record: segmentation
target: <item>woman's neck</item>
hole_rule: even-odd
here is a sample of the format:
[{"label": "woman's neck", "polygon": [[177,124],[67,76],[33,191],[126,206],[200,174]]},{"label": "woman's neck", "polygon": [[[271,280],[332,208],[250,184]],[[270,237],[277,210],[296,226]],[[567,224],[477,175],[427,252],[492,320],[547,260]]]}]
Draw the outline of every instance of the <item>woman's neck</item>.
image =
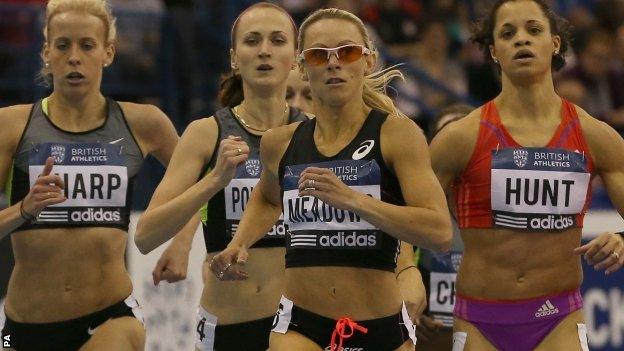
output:
[{"label": "woman's neck", "polygon": [[285,114],[288,113],[285,99],[286,91],[286,85],[277,89],[251,89],[244,86],[244,99],[241,103],[238,112],[242,112],[243,117],[248,124],[254,128],[264,130],[276,127],[285,123]]},{"label": "woman's neck", "polygon": [[333,106],[317,103],[314,106],[317,121],[315,134],[323,140],[329,142],[340,140],[351,135],[354,130],[359,130],[362,124],[372,109],[367,106],[361,98],[352,100],[343,105],[337,106]]},{"label": "woman's neck", "polygon": [[48,98],[48,109],[49,117],[58,125],[67,130],[74,131],[79,131],[88,130],[100,125],[105,118],[106,100],[101,93],[87,95],[82,98],[75,99],[56,92],[53,92]]},{"label": "woman's neck", "polygon": [[499,96],[495,99],[497,107],[502,114],[515,118],[530,119],[538,119],[555,115],[559,116],[561,98],[555,93],[553,82],[551,76],[546,76],[543,80],[530,82],[523,84],[515,84],[507,77],[503,75],[502,90]]}]

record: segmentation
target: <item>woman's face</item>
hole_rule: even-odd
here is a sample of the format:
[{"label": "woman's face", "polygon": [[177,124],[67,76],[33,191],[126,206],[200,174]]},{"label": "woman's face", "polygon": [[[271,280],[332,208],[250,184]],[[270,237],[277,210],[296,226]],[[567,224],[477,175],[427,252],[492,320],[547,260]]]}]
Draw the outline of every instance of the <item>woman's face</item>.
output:
[{"label": "woman's face", "polygon": [[277,86],[284,83],[295,64],[295,36],[290,19],[283,13],[276,9],[260,7],[250,10],[241,17],[236,30],[234,47],[231,52],[231,66],[240,73],[244,82],[248,83],[250,87],[256,87],[264,89]]},{"label": "woman's face", "polygon": [[[365,75],[370,74],[374,67],[376,58],[374,54],[363,55],[350,63],[340,59],[333,52],[327,61],[317,64],[304,59],[301,65],[302,72],[309,82],[311,90],[318,99],[319,103],[330,106],[341,106],[354,99],[361,99]],[[308,27],[301,48],[302,52],[311,48],[334,48],[352,44],[366,46],[363,37],[356,24],[347,19],[320,19]]]},{"label": "woman's face", "polygon": [[560,36],[552,35],[548,19],[538,4],[530,0],[518,0],[505,3],[497,10],[495,27],[493,33],[494,45],[490,47],[491,54],[499,61],[503,74],[511,78],[540,77],[551,72],[552,57],[555,51],[560,49]]},{"label": "woman's face", "polygon": [[51,70],[53,77],[54,89],[75,93],[86,92],[94,90],[99,91],[102,75],[102,70],[105,65],[111,64],[114,56],[114,45],[106,43],[106,28],[102,20],[95,16],[84,12],[69,11],[54,15],[48,25],[48,40],[44,45],[43,55]]},{"label": "woman's face", "polygon": [[310,87],[309,83],[301,79],[300,74],[298,70],[292,70],[289,75],[287,81],[286,100],[289,105],[297,108],[303,111],[308,113],[312,113],[312,99]]}]

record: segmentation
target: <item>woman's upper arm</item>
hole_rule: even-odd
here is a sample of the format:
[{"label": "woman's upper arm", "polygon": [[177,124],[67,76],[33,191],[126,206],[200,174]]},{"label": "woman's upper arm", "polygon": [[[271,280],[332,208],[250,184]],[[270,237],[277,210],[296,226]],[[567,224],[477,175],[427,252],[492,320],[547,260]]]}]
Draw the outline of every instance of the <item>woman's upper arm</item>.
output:
[{"label": "woman's upper arm", "polygon": [[13,161],[12,158],[18,146],[19,140],[25,128],[32,105],[20,105],[0,108],[0,125],[3,125],[0,129],[0,193],[4,192],[11,166]]},{"label": "woman's upper arm", "polygon": [[196,183],[198,179],[202,176],[201,172],[209,161],[215,151],[215,147],[218,135],[218,126],[214,118],[206,118],[194,121],[187,127],[174,151],[164,176],[156,190],[148,207],[157,206],[177,196]]},{"label": "woman's upper arm", "polygon": [[446,194],[448,194],[454,181],[464,170],[467,166],[474,151],[478,135],[480,111],[477,109],[462,119],[452,122],[444,127],[431,142],[429,146],[432,168]]},{"label": "woman's upper arm", "polygon": [[130,126],[131,130],[135,136],[144,155],[151,154],[162,164],[167,167],[177,143],[178,139],[178,135],[171,121],[164,112],[157,107],[153,105],[122,102],[121,105]]},{"label": "woman's upper arm", "polygon": [[443,191],[431,167],[429,152],[425,137],[421,130],[413,121],[403,118],[389,117],[383,125],[381,133],[381,147],[383,156],[386,163],[395,173],[399,181],[405,202],[410,206],[421,207],[437,210],[446,208],[446,203]]},{"label": "woman's upper arm", "polygon": [[260,154],[263,168],[259,182],[257,186],[266,200],[276,206],[281,206],[279,175],[279,164],[289,144],[291,138],[298,123],[293,124],[269,130],[262,136],[260,147]]},{"label": "woman's upper arm", "polygon": [[620,135],[609,125],[590,116],[584,111],[579,109],[579,115],[584,134],[586,138],[594,164],[596,173],[602,178],[610,198],[620,214],[624,216],[624,141]]}]

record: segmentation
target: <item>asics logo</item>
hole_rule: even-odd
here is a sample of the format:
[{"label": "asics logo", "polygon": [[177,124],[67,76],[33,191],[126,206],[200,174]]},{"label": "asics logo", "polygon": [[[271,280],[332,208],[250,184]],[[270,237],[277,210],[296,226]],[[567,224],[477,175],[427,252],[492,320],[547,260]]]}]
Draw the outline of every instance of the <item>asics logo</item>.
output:
[{"label": "asics logo", "polygon": [[359,147],[355,150],[352,156],[353,161],[354,160],[359,160],[366,156],[372,149],[375,144],[375,140],[366,140],[361,143]]}]

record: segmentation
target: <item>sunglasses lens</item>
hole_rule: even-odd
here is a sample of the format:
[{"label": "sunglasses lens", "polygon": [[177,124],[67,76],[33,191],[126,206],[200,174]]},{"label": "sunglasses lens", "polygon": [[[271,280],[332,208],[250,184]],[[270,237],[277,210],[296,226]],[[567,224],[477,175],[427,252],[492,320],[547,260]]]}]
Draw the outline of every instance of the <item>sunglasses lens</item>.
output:
[{"label": "sunglasses lens", "polygon": [[348,45],[350,46],[345,46],[339,49],[338,51],[338,55],[340,59],[340,61],[345,63],[349,63],[353,62],[357,60],[362,56],[363,52],[363,51],[362,47],[354,45]]},{"label": "sunglasses lens", "polygon": [[319,65],[323,64],[327,62],[327,51],[323,49],[319,49],[314,48],[307,50],[304,53],[304,58],[307,63],[313,65]]}]

